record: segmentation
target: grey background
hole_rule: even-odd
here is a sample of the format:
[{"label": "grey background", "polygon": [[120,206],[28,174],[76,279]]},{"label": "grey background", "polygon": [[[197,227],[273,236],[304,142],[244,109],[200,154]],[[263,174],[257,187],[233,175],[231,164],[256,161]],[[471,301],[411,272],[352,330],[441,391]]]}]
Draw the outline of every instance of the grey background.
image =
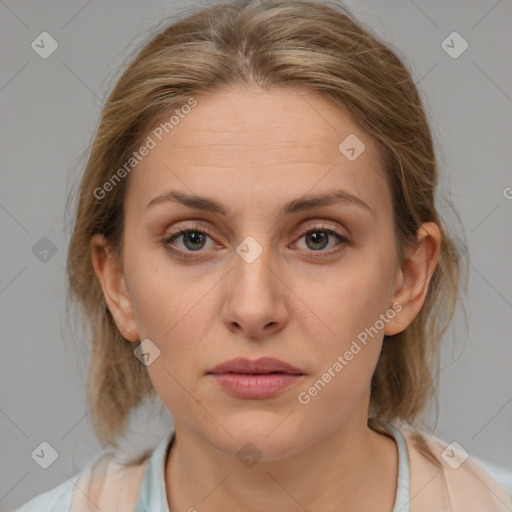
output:
[{"label": "grey background", "polygon": [[[73,336],[65,306],[65,259],[69,237],[65,207],[68,195],[76,186],[85,161],[83,153],[92,138],[105,97],[137,43],[146,39],[153,24],[182,10],[183,5],[158,1],[22,1],[0,0],[0,48],[1,162],[0,217],[2,242],[0,246],[1,385],[0,418],[0,510],[8,510],[53,487],[79,471],[100,449],[85,404],[87,354],[86,341]],[[510,231],[512,200],[505,197],[512,186],[510,143],[512,139],[512,49],[509,36],[512,25],[512,4],[504,0],[461,1],[390,1],[366,0],[346,2],[360,20],[376,30],[406,61],[424,98],[436,141],[443,177],[441,194],[452,201],[461,218],[464,232],[448,208],[440,209],[467,244],[470,266],[469,290],[467,300],[469,331],[465,327],[460,309],[444,340],[437,434],[448,442],[455,440],[472,454],[512,469],[512,347],[509,322],[512,314],[512,239]],[[154,446],[168,429],[172,418],[165,410],[160,416],[148,408],[135,412],[125,448]],[[47,470],[40,468],[30,455],[42,441],[50,442],[60,456]],[[440,45],[451,32],[458,31],[470,46],[461,56],[453,60]],[[32,41],[45,30],[58,41],[58,49],[45,60],[31,48]],[[33,247],[44,237],[50,238],[57,251],[45,264],[33,253]]]}]

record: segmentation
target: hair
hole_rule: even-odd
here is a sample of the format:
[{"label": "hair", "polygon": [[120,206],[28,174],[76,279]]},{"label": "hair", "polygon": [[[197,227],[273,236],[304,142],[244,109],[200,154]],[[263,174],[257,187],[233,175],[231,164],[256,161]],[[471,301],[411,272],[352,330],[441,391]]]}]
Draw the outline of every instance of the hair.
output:
[{"label": "hair", "polygon": [[463,260],[461,250],[439,215],[435,205],[438,169],[431,132],[418,91],[409,71],[390,45],[381,41],[342,5],[296,0],[233,1],[188,11],[180,18],[168,23],[141,48],[119,78],[105,104],[80,185],[67,261],[70,300],[78,304],[91,331],[92,346],[88,385],[88,398],[95,430],[101,442],[117,446],[116,437],[123,433],[129,412],[154,391],[146,369],[134,355],[133,345],[122,337],[107,306],[93,269],[88,241],[96,233],[104,234],[112,251],[121,259],[123,248],[123,203],[129,176],[119,181],[99,200],[95,194],[132,156],[153,128],[178,108],[227,87],[258,87],[264,90],[286,87],[317,94],[332,102],[376,142],[392,195],[394,231],[399,261],[403,263],[405,248],[415,246],[418,227],[425,222],[434,222],[440,227],[442,237],[439,256],[422,309],[407,328],[394,336],[384,336],[382,349],[371,383],[371,408],[374,414],[368,423],[377,429],[381,422],[403,422],[414,425],[436,393],[439,375],[439,352],[442,336],[452,319],[458,298]]}]

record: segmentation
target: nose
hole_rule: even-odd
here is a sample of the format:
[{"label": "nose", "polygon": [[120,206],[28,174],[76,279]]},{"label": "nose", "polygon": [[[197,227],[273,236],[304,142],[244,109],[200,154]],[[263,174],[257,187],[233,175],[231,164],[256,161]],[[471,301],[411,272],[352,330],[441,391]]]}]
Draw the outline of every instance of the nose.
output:
[{"label": "nose", "polygon": [[258,242],[252,237],[248,237],[237,249],[237,253],[233,258],[233,267],[226,278],[224,284],[226,297],[222,313],[224,322],[228,329],[252,339],[260,339],[275,334],[284,329],[288,321],[288,298],[291,292],[285,282],[284,275],[277,258],[273,256],[272,251]]}]

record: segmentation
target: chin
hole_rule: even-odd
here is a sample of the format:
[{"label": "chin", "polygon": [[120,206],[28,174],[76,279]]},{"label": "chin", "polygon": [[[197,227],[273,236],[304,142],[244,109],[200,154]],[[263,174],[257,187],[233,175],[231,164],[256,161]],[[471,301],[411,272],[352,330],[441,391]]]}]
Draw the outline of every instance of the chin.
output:
[{"label": "chin", "polygon": [[238,415],[235,421],[224,421],[223,425],[229,434],[222,429],[221,438],[210,439],[221,451],[237,457],[241,460],[245,457],[266,461],[280,460],[292,455],[302,449],[297,445],[304,439],[295,429],[294,423],[266,412],[267,422],[262,418],[257,418],[257,412],[250,413],[248,412],[244,415]]}]

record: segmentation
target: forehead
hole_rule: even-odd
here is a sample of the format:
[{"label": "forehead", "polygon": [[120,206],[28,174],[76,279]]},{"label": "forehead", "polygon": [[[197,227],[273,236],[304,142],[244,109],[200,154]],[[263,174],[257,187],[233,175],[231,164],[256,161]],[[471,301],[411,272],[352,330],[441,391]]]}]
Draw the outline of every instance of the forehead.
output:
[{"label": "forehead", "polygon": [[[159,137],[149,133],[156,144],[132,171],[126,200],[141,213],[152,198],[171,189],[189,193],[226,198],[233,206],[235,215],[238,208],[251,205],[256,207],[271,202],[281,203],[308,193],[318,193],[342,188],[372,204],[382,193],[384,175],[377,145],[338,108],[320,95],[289,88],[283,88],[266,91],[255,88],[250,90],[229,89],[209,95],[196,96],[197,105],[187,114],[175,117],[172,128],[167,124],[167,131],[160,129]],[[171,113],[161,122],[169,121]]]}]

